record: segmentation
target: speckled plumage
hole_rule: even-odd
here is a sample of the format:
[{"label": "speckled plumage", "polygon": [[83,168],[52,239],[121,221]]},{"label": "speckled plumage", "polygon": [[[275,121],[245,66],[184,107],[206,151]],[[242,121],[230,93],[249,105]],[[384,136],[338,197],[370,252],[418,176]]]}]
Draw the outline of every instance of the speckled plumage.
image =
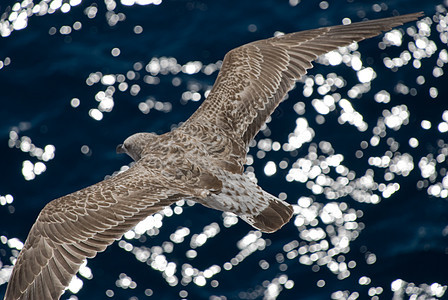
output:
[{"label": "speckled plumage", "polygon": [[128,138],[116,151],[128,154],[136,161],[135,165],[123,173],[53,201],[45,206],[32,228],[15,265],[7,290],[5,299],[58,299],[84,260],[95,256],[143,219],[182,198],[192,199],[211,208],[235,213],[252,226],[265,232],[275,232],[291,219],[293,210],[290,205],[262,190],[243,173],[248,144],[294,84],[312,66],[311,62],[324,53],[376,35],[385,30],[419,18],[422,13],[407,15],[341,26],[327,27],[295,33],[254,42],[234,49],[225,56],[222,67],[211,93],[197,111],[180,127],[160,136],[148,133],[138,133]]}]

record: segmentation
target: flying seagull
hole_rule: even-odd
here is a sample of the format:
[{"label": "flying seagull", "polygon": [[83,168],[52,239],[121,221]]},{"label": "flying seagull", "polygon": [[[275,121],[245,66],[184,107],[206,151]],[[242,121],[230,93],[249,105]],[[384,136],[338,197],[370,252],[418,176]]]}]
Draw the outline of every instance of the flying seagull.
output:
[{"label": "flying seagull", "polygon": [[96,184],[52,201],[44,207],[33,226],[15,264],[4,299],[59,299],[84,260],[95,256],[146,217],[181,199],[191,199],[208,207],[235,214],[255,228],[265,232],[275,232],[291,219],[293,210],[290,205],[265,191],[243,174],[248,145],[274,110],[303,75],[317,57],[343,46],[374,36],[410,21],[417,20],[424,13],[416,13],[376,20],[304,31],[253,42],[234,49],[227,53],[215,83],[207,98],[198,109],[183,125],[165,134],[138,133],[131,136],[117,147],[117,153],[127,153],[136,163],[126,171]]}]

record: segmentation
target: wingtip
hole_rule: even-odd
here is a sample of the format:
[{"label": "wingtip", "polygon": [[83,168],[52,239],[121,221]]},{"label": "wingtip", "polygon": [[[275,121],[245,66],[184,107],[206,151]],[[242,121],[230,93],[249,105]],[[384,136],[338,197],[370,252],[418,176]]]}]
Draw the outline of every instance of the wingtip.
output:
[{"label": "wingtip", "polygon": [[425,13],[422,11],[414,13],[413,13],[397,16],[398,17],[404,17],[408,19],[409,17],[409,20],[416,20],[420,18],[425,16]]},{"label": "wingtip", "polygon": [[403,24],[414,21],[418,21],[420,19],[425,16],[424,12],[422,11],[414,13],[400,15],[391,18],[395,18],[399,19],[401,24]]},{"label": "wingtip", "polygon": [[381,21],[386,22],[397,22],[393,27],[405,24],[405,23],[417,20],[425,16],[424,11],[419,11],[421,12],[409,13],[410,14],[397,15],[389,17],[378,19],[372,19],[367,21],[361,22],[360,21],[361,24],[365,22],[377,22]]}]

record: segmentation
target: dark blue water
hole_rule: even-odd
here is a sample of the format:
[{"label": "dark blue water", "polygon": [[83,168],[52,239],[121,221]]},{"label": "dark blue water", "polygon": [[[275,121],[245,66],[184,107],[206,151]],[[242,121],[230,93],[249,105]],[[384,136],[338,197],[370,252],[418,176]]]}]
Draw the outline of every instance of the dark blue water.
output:
[{"label": "dark blue water", "polygon": [[[448,214],[446,164],[448,118],[441,116],[448,107],[446,41],[446,1],[370,1],[186,1],[164,1],[159,5],[125,5],[111,1],[84,1],[63,13],[58,5],[56,11],[39,16],[31,13],[26,27],[0,38],[0,197],[0,298],[4,293],[12,259],[17,253],[10,239],[24,241],[40,210],[51,200],[97,182],[130,162],[129,158],[115,154],[115,147],[131,134],[141,131],[162,133],[188,118],[198,107],[217,75],[204,73],[204,67],[222,60],[227,51],[244,43],[273,36],[276,31],[291,32],[340,23],[346,17],[356,21],[421,11],[433,20],[419,34],[425,56],[414,64],[417,53],[411,50],[415,38],[403,31],[402,45],[378,49],[383,36],[359,43],[362,66],[372,68],[377,75],[365,92],[350,99],[350,90],[359,83],[356,71],[342,63],[335,66],[316,65],[309,73],[312,79],[334,73],[346,82],[325,94],[339,93],[363,118],[368,130],[361,131],[354,125],[338,121],[344,113],[340,100],[326,115],[311,105],[313,99],[323,99],[315,82],[312,96],[303,96],[304,84],[300,83],[273,115],[268,127],[257,138],[285,144],[295,128],[297,118],[305,118],[313,132],[312,139],[293,151],[271,151],[255,146],[250,151],[254,161],[249,172],[254,172],[260,186],[275,195],[286,193],[288,202],[297,205],[297,217],[276,233],[257,237],[262,246],[228,271],[224,266],[241,251],[236,244],[253,229],[241,221],[226,229],[222,213],[198,206],[184,205],[182,213],[165,216],[157,234],[125,239],[136,250],[171,244],[174,250],[162,252],[167,261],[175,264],[177,283],[168,284],[168,275],[150,266],[151,260],[141,261],[116,243],[87,263],[93,274],[92,280],[79,275],[83,288],[74,295],[68,291],[62,298],[95,299],[347,299],[407,299],[421,295],[420,299],[443,298],[448,280]],[[320,181],[311,175],[305,182],[286,180],[301,156],[314,164],[332,154],[343,154],[340,170],[333,166],[321,179],[346,180],[351,188],[331,199],[330,192],[339,188],[332,182],[323,193],[311,187]],[[171,69],[153,73],[157,84],[149,84],[145,68],[152,58],[175,58],[179,67],[193,61],[201,62],[203,70],[192,74]],[[391,164],[375,165],[373,157],[409,158],[413,164],[406,174],[392,171]],[[220,232],[195,249],[196,257],[186,255],[192,248],[190,241],[212,223],[219,224]],[[201,272],[216,264],[221,270],[203,283],[185,282],[200,275],[187,276],[181,269],[188,266]],[[110,94],[114,105],[110,112],[103,111],[101,120],[94,119],[99,103],[95,98],[101,90]],[[127,87],[88,82],[97,71],[100,80],[105,74],[122,75]],[[409,63],[391,70],[384,65],[385,58],[397,58],[407,50],[410,54]],[[0,5],[1,21],[8,19],[16,1],[4,0]],[[190,232],[180,244],[169,238],[179,227],[188,227]],[[152,109],[145,115],[141,103],[171,103],[171,109]],[[270,160],[278,166],[275,175],[267,176],[263,169]],[[352,191],[357,181],[368,197],[361,201]],[[384,89],[391,99],[382,104],[375,101],[375,95]],[[200,93],[201,101],[181,100],[185,92]],[[359,179],[367,174],[373,174],[370,188]],[[299,116],[293,108],[299,101],[307,108]],[[122,289],[124,275],[137,285]],[[31,144],[44,150],[51,159],[40,157]],[[328,211],[342,214],[338,220],[325,218]],[[325,233],[313,239],[304,233],[312,230]],[[385,110],[403,113],[388,120]],[[110,25],[112,13],[123,20]],[[329,142],[333,150],[326,152],[323,142]],[[423,120],[430,121],[431,127],[424,130]],[[313,253],[324,260],[310,261]],[[144,28],[142,34],[135,34],[136,26]],[[366,203],[366,199],[380,199],[379,203]],[[316,216],[300,222],[314,210]],[[383,192],[383,186],[389,186],[393,193]],[[118,57],[112,54],[114,47],[120,50]],[[370,139],[380,135],[378,145]],[[26,169],[29,164],[35,165],[34,172]],[[54,159],[51,155],[51,145],[55,146]],[[314,244],[324,248],[310,250]],[[280,168],[282,160],[288,165]]]}]

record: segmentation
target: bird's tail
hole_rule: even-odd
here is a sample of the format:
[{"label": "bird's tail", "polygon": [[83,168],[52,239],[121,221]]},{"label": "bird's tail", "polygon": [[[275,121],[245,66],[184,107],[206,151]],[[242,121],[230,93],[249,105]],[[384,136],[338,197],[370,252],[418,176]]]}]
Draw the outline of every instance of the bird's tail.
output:
[{"label": "bird's tail", "polygon": [[292,206],[286,202],[281,200],[265,191],[244,174],[236,174],[223,170],[219,170],[215,175],[222,183],[222,187],[220,191],[216,193],[211,193],[207,198],[203,199],[197,198],[196,201],[208,207],[222,211],[234,213],[253,227],[267,233],[275,232],[288,222],[292,216],[293,212]]},{"label": "bird's tail", "polygon": [[291,219],[293,213],[293,209],[291,205],[286,202],[281,200],[270,194],[264,191],[263,192],[263,200],[267,202],[268,206],[257,215],[249,214],[245,214],[239,215],[240,218],[249,224],[253,227],[263,232],[270,233],[277,231],[279,229]]}]

